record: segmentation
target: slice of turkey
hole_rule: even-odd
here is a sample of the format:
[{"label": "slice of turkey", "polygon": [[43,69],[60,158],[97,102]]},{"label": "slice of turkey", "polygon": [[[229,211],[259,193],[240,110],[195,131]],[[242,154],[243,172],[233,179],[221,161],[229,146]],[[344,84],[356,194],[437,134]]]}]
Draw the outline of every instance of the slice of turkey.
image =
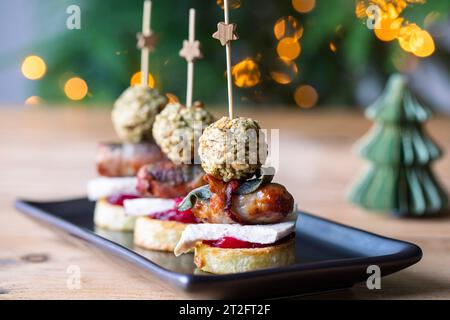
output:
[{"label": "slice of turkey", "polygon": [[136,177],[101,177],[89,181],[87,187],[87,193],[89,200],[94,201],[102,198],[120,194],[135,195],[139,195],[136,189],[137,181]]},{"label": "slice of turkey", "polygon": [[131,216],[147,216],[152,214],[157,213],[168,211],[176,208],[176,203],[173,199],[153,198],[140,198],[138,199],[124,200],[124,206],[125,214]]},{"label": "slice of turkey", "polygon": [[194,247],[196,242],[206,240],[217,240],[226,237],[232,237],[244,241],[263,244],[269,244],[274,243],[295,231],[295,220],[289,220],[277,224],[259,225],[220,224],[211,224],[207,223],[199,224],[191,224],[186,227],[174,251],[175,255],[178,256],[188,251]]}]

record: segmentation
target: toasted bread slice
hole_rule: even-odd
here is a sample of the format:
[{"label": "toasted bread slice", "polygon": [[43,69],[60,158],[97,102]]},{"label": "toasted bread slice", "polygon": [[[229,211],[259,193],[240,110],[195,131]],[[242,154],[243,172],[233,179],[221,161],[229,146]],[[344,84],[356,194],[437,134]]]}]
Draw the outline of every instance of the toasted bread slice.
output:
[{"label": "toasted bread slice", "polygon": [[136,218],[125,215],[124,208],[121,206],[111,204],[104,198],[100,198],[102,199],[97,200],[94,213],[94,222],[96,226],[110,230],[119,231],[133,231]]},{"label": "toasted bread slice", "polygon": [[174,252],[173,251],[180,238],[182,233],[188,224],[175,221],[167,221],[148,218],[150,217],[138,217],[136,221],[134,235],[134,244],[145,249]]},{"label": "toasted bread slice", "polygon": [[246,272],[261,269],[272,268],[292,264],[295,260],[295,240],[293,239],[287,242],[277,245],[262,248],[246,249],[227,249],[212,247],[201,242],[196,242],[195,251],[194,262],[199,269],[206,272],[218,274],[224,274]]}]

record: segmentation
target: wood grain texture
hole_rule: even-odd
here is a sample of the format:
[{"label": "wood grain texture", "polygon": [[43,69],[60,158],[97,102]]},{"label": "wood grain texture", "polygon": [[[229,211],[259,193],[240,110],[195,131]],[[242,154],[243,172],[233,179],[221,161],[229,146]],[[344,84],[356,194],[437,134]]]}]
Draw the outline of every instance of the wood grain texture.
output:
[{"label": "wood grain texture", "polygon": [[[31,109],[11,108],[0,108],[0,299],[36,299],[41,298],[70,299],[175,299],[184,297],[167,288],[156,279],[146,279],[139,271],[91,246],[45,228],[26,218],[12,208],[12,201],[19,196],[39,200],[49,200],[84,195],[87,180],[94,177],[94,155],[97,141],[115,140],[108,110],[81,108],[35,108]],[[345,197],[348,189],[365,163],[352,150],[352,144],[372,125],[358,113],[330,111],[303,111],[295,109],[284,113],[268,112],[247,112],[239,115],[256,117],[264,128],[280,128],[280,167],[275,180],[286,185],[292,193],[301,209],[337,221],[377,233],[413,242],[421,246],[424,252],[423,260],[413,267],[382,279],[382,290],[369,291],[363,283],[348,290],[313,296],[322,299],[358,299],[363,298],[386,299],[450,299],[450,216],[427,220],[414,219],[402,220],[365,212],[349,204]],[[450,150],[450,118],[438,117],[427,124],[430,133],[446,150]],[[446,154],[433,168],[446,188],[450,191],[450,157]],[[72,265],[80,266],[82,281],[80,290],[68,290],[67,285],[67,268]]]}]

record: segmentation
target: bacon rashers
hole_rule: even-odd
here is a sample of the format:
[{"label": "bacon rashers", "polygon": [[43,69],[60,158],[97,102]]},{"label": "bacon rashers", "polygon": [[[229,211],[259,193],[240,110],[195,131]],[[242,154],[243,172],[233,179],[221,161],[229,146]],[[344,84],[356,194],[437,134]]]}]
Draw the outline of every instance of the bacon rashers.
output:
[{"label": "bacon rashers", "polygon": [[207,174],[206,179],[209,184],[210,195],[209,199],[198,199],[191,209],[194,215],[204,223],[187,227],[183,232],[180,240],[175,247],[174,254],[179,255],[194,249],[194,262],[199,269],[206,272],[221,274],[246,272],[253,270],[278,267],[293,263],[295,259],[295,228],[296,216],[293,212],[294,199],[284,186],[276,183],[268,183],[260,186],[254,191],[247,194],[235,194],[242,182],[235,180],[223,182]]},{"label": "bacon rashers", "polygon": [[207,223],[222,224],[240,224],[244,225],[265,224],[270,224],[277,223],[284,220],[293,211],[294,199],[284,186],[276,183],[269,183],[262,186],[257,190],[248,194],[242,195],[236,194],[235,191],[239,186],[239,181],[235,180],[227,183],[215,178],[210,175],[206,175],[205,180],[209,183],[209,188],[212,194],[210,200],[198,200],[192,210],[197,218]]},{"label": "bacon rashers", "polygon": [[[180,207],[184,209],[191,208],[192,212],[203,223],[185,228],[174,254],[179,255],[193,248],[195,250],[194,261],[197,267],[203,271],[220,274],[245,272],[260,269],[277,267],[292,263],[295,259],[295,225],[296,217],[292,217],[295,200],[283,185],[271,182],[274,174],[273,168],[261,168],[267,145],[264,138],[254,134],[261,129],[255,120],[248,118],[237,118],[231,119],[224,117],[208,127],[200,138],[199,155],[202,161],[202,166],[206,172],[205,180],[208,184],[207,188],[203,187],[193,191],[185,198]],[[236,155],[241,152],[244,159],[236,160]],[[253,141],[248,131],[253,132]]]},{"label": "bacon rashers", "polygon": [[[104,213],[100,216],[106,216],[106,212],[112,211],[114,206],[115,217],[119,216],[118,211],[123,212],[123,199],[142,197],[147,197],[167,199],[173,201],[173,199],[183,197],[193,189],[205,184],[203,180],[204,173],[200,165],[176,165],[166,158],[157,145],[148,142],[134,144],[126,143],[102,143],[98,146],[96,166],[100,177],[92,180],[88,184],[88,198],[93,201],[97,201],[97,212]],[[142,211],[140,215],[148,215],[153,212],[164,212],[168,209],[164,206],[159,208],[158,203],[164,202],[153,202],[153,207],[148,212]],[[123,220],[127,223],[126,229],[131,230],[131,221],[136,219],[136,213],[131,216],[124,216]],[[114,230],[120,230],[120,223],[115,225]],[[97,221],[101,225],[107,228],[108,224]],[[173,208],[176,209],[176,205],[172,204]]]},{"label": "bacon rashers", "polygon": [[136,218],[124,214],[123,202],[127,199],[139,198],[136,175],[141,166],[151,163],[166,160],[165,156],[160,150],[158,146],[151,142],[141,142],[139,143],[100,143],[97,150],[96,163],[97,172],[100,177],[94,179],[89,182],[87,188],[88,198],[92,201],[96,201],[96,205],[94,215],[94,221],[97,227],[118,231],[133,231]]},{"label": "bacon rashers", "polygon": [[[137,226],[137,242],[143,246],[151,249],[172,251],[186,224],[199,222],[190,212],[178,212],[177,207],[180,200],[193,189],[205,184],[203,169],[198,165],[176,165],[164,156],[157,145],[148,142],[134,144],[126,143],[101,143],[98,147],[96,166],[100,177],[92,180],[88,184],[88,198],[93,201],[97,201],[96,206],[94,220],[97,225],[107,229],[122,231],[131,231]],[[160,235],[151,245],[151,234],[158,228]],[[170,230],[161,226],[170,224]]]},{"label": "bacon rashers", "polygon": [[[140,247],[147,249],[165,251],[172,251],[186,226],[190,224],[199,222],[190,210],[182,212],[177,209],[178,202],[193,189],[205,184],[203,179],[204,172],[200,165],[176,165],[164,156],[156,145],[148,143],[141,143],[137,144],[101,144],[98,149],[97,162],[98,173],[104,177],[95,179],[88,184],[88,195],[91,200],[98,200],[96,208],[96,224],[124,231],[134,229],[134,243]],[[115,198],[123,201],[112,203],[108,200]],[[125,197],[118,197],[118,194],[128,195]],[[138,194],[139,198],[129,196]],[[103,223],[97,219],[102,217]],[[114,215],[108,215],[108,211]]]},{"label": "bacon rashers", "polygon": [[192,165],[184,164],[176,165],[172,162],[167,160],[146,165],[141,168],[137,175],[137,189],[143,196],[147,196],[163,198],[171,198],[184,197],[192,190],[207,183],[203,180],[204,172],[200,165]]},{"label": "bacon rashers", "polygon": [[137,175],[137,189],[143,198],[128,200],[124,202],[125,214],[136,217],[134,236],[134,241],[135,245],[146,249],[172,252],[180,238],[182,233],[187,226],[201,222],[193,215],[191,210],[186,210],[182,211],[178,210],[178,205],[184,196],[185,196],[192,190],[205,184],[203,179],[204,173],[200,165],[176,165],[168,159],[143,166],[139,171]]},{"label": "bacon rashers", "polygon": [[164,154],[156,144],[148,142],[134,143],[100,143],[98,146],[96,160],[96,166],[98,174],[105,177],[134,177],[142,166],[166,159],[167,159]]},{"label": "bacon rashers", "polygon": [[135,143],[137,144],[127,143],[100,143],[97,149],[96,164],[97,172],[100,177],[89,181],[87,189],[88,193],[88,198],[93,201],[114,196],[127,195],[138,195],[136,174],[141,167],[148,164],[163,161],[168,161],[157,145],[150,142]]}]

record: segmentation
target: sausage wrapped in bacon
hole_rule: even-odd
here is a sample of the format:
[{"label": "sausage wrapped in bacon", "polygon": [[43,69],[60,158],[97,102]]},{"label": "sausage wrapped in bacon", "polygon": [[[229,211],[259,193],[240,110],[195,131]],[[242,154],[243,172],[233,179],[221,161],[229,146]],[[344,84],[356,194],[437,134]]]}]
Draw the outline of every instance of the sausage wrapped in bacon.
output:
[{"label": "sausage wrapped in bacon", "polygon": [[166,158],[158,146],[154,143],[146,142],[148,143],[127,144],[129,143],[100,143],[97,150],[96,164],[99,175],[109,177],[116,177],[135,176],[140,168],[144,165],[162,160]]},{"label": "sausage wrapped in bacon", "polygon": [[205,184],[203,179],[204,175],[204,172],[200,165],[176,165],[169,160],[166,160],[144,166],[140,169],[137,175],[137,189],[143,196],[151,196],[163,198],[171,198],[184,197],[192,190]]},{"label": "sausage wrapped in bacon", "polygon": [[205,179],[209,184],[211,195],[209,200],[197,200],[192,210],[196,217],[204,222],[212,223],[227,224],[239,223],[240,224],[268,224],[277,223],[283,220],[293,211],[294,203],[294,199],[284,186],[276,183],[270,183],[262,185],[255,191],[248,194],[236,194],[235,192],[239,186],[239,182],[236,180],[226,183],[207,174]]}]

